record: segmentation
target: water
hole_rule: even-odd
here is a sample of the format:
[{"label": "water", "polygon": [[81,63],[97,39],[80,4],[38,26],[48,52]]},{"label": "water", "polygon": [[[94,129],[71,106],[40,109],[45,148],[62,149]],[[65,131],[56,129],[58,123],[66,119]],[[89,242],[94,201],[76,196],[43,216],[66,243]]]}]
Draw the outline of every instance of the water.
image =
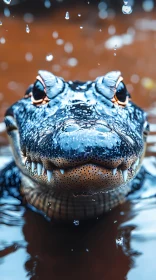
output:
[{"label": "water", "polygon": [[50,54],[46,55],[46,61],[52,61],[53,60],[53,56],[50,52]]},{"label": "water", "polygon": [[79,220],[74,220],[73,223],[75,226],[79,226]]},{"label": "water", "polygon": [[69,12],[67,11],[65,15],[65,19],[68,20],[69,20],[70,16],[69,17]]},{"label": "water", "polygon": [[11,0],[3,0],[4,3],[9,5],[11,2]]},{"label": "water", "polygon": [[[97,217],[96,221],[81,223],[77,226],[72,223],[68,226],[50,223],[42,216],[20,204],[18,199],[5,195],[0,200],[0,278],[12,280],[37,279],[41,280],[48,279],[55,279],[59,280],[63,278],[72,279],[127,280],[155,280],[156,270],[155,264],[156,254],[156,241],[155,237],[156,227],[156,201],[154,196],[156,183],[155,175],[156,137],[156,100],[155,95],[156,87],[155,68],[156,62],[155,49],[154,20],[156,13],[153,8],[150,12],[151,20],[148,13],[133,5],[133,12],[128,17],[121,13],[121,3],[117,13],[117,7],[112,6],[116,14],[115,19],[99,19],[97,2],[83,5],[78,1],[75,7],[67,7],[65,2],[58,2],[58,6],[47,8],[43,2],[34,11],[27,0],[19,7],[14,6],[10,17],[1,16],[2,22],[0,40],[3,54],[0,64],[1,85],[0,92],[0,122],[2,122],[5,111],[8,106],[23,96],[28,85],[34,82],[38,69],[46,69],[68,80],[87,80],[94,79],[110,70],[118,69],[122,72],[124,80],[131,92],[133,101],[148,112],[151,125],[151,133],[148,143],[145,164],[148,172],[152,173],[151,177],[146,178],[142,192],[137,192],[126,202],[102,217]],[[0,125],[0,167],[10,161],[10,155],[7,149],[1,147],[8,143],[4,130],[4,125]],[[31,23],[31,31],[29,35],[25,31],[25,25]],[[47,62],[45,57],[50,54],[54,55],[52,61]],[[70,20],[64,20],[67,9],[70,15]],[[113,56],[114,48],[117,43],[117,56]],[[28,10],[31,16],[23,16]],[[110,25],[114,26],[108,31]],[[82,31],[79,26],[83,26]]]},{"label": "water", "polygon": [[123,15],[124,14],[131,14],[132,12],[133,11],[131,6],[127,5],[123,5],[122,8]]},{"label": "water", "polygon": [[26,33],[30,33],[30,29],[27,23],[26,28]]}]

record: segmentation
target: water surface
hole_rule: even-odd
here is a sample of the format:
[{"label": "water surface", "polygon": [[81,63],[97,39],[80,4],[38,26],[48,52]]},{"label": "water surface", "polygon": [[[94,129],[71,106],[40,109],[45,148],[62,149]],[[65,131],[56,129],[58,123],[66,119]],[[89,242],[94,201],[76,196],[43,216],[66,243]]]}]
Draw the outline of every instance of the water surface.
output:
[{"label": "water surface", "polygon": [[[21,6],[13,6],[5,5],[10,11],[10,16],[4,16],[4,11],[1,6],[0,47],[1,58],[0,65],[0,119],[2,123],[4,112],[8,106],[23,96],[27,86],[34,82],[38,69],[45,69],[51,71],[56,75],[61,76],[66,80],[91,80],[109,71],[119,69],[123,74],[124,80],[135,102],[149,113],[149,120],[151,124],[151,134],[148,140],[148,146],[144,165],[150,174],[144,179],[143,191],[135,193],[127,202],[94,221],[81,223],[77,227],[73,224],[67,226],[48,222],[44,217],[28,209],[15,198],[9,197],[6,191],[0,201],[0,276],[2,280],[47,279],[75,279],[122,280],[155,279],[156,271],[155,261],[156,257],[156,200],[154,196],[156,185],[156,85],[155,69],[156,61],[156,38],[154,26],[156,15],[155,8],[147,13],[141,6],[134,6],[132,14],[128,15],[123,15],[119,6],[117,7],[106,8],[106,13],[103,19],[99,17],[100,10],[96,2],[92,3],[77,1],[76,5],[69,5],[68,1],[46,8],[43,2],[42,6],[34,8],[25,3]],[[7,141],[3,124],[0,124],[0,170],[10,159],[9,152],[6,147]]]}]

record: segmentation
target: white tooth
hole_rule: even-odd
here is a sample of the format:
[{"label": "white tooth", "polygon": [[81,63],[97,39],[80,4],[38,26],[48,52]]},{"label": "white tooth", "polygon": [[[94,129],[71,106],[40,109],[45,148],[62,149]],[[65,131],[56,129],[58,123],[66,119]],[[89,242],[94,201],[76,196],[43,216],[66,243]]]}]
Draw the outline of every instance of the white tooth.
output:
[{"label": "white tooth", "polygon": [[113,175],[115,175],[117,170],[117,168],[116,168],[112,170]]},{"label": "white tooth", "polygon": [[42,168],[42,164],[41,163],[37,163],[37,173],[39,177],[41,174]]},{"label": "white tooth", "polygon": [[52,175],[52,171],[47,170],[47,176],[49,183],[51,181]]},{"label": "white tooth", "polygon": [[45,167],[43,165],[42,167],[42,175],[43,175],[45,171]]},{"label": "white tooth", "polygon": [[64,174],[64,169],[60,169],[61,174]]},{"label": "white tooth", "polygon": [[31,164],[31,169],[33,173],[35,168],[36,168],[36,165],[33,161]]},{"label": "white tooth", "polygon": [[124,181],[125,183],[127,179],[128,171],[127,170],[123,170],[122,173]]},{"label": "white tooth", "polygon": [[138,166],[139,162],[139,157],[136,162],[136,166]]},{"label": "white tooth", "polygon": [[133,166],[131,166],[133,170],[135,170],[139,163],[139,157],[136,162],[131,165]]}]

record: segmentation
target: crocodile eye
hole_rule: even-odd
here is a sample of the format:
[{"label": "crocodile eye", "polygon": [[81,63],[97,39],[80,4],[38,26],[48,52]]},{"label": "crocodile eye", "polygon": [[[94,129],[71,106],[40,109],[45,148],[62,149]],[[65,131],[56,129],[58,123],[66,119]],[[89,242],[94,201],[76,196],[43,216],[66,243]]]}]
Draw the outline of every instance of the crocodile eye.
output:
[{"label": "crocodile eye", "polygon": [[40,70],[38,73],[39,75],[37,76],[38,80],[42,81],[45,88],[46,95],[49,100],[54,98],[63,91],[65,87],[65,83],[64,80],[58,77],[57,77],[50,72],[44,70]]},{"label": "crocodile eye", "polygon": [[44,85],[40,82],[42,81],[37,80],[34,84],[33,89],[33,96],[34,100],[35,100],[39,102],[40,100],[42,101],[46,95],[44,89]]},{"label": "crocodile eye", "polygon": [[123,103],[125,103],[128,95],[126,87],[124,83],[122,82],[121,81],[117,87],[115,95],[117,100],[118,101],[119,101]]}]

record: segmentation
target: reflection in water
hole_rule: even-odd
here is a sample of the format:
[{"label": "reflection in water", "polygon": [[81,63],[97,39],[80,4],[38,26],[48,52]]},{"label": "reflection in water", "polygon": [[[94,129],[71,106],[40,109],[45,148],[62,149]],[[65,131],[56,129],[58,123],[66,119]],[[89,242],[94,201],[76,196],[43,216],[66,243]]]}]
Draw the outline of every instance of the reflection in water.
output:
[{"label": "reflection in water", "polygon": [[[1,234],[0,238],[2,241],[0,254],[2,267],[1,271],[2,279],[7,275],[13,280],[11,270],[14,270],[15,279],[25,279],[26,274],[33,279],[61,279],[66,275],[67,279],[97,279],[116,279],[117,274],[119,279],[124,279],[132,263],[133,253],[129,247],[129,240],[131,231],[133,227],[129,226],[123,229],[118,232],[118,226],[125,220],[126,212],[130,211],[131,206],[128,202],[124,208],[124,215],[120,214],[121,210],[120,208],[106,215],[104,219],[100,219],[94,222],[87,222],[78,226],[70,225],[66,225],[52,224],[46,221],[45,218],[29,210],[24,211],[22,206],[16,205],[18,201],[8,199],[7,205],[4,198],[1,204]],[[12,263],[18,264],[18,270]],[[10,273],[6,266],[10,265]],[[123,240],[120,245],[119,240]],[[23,265],[24,264],[25,268],[21,269]],[[6,240],[3,242],[4,236]],[[10,230],[7,229],[9,225]],[[10,208],[8,205],[11,203]],[[3,233],[8,233],[7,235]]]},{"label": "reflection in water", "polygon": [[[145,160],[146,171],[152,174],[146,177],[141,191],[134,192],[128,201],[96,221],[67,225],[49,223],[45,218],[21,205],[18,199],[11,197],[5,192],[0,199],[0,278],[12,280],[37,279],[72,279],[125,280],[146,279],[154,280],[156,273],[155,263],[156,255],[156,243],[155,239],[156,225],[155,217],[156,205],[155,195],[156,179],[155,173],[156,133],[155,66],[156,62],[155,49],[155,28],[152,24],[156,12],[151,8],[151,14],[145,12],[139,13],[134,5],[132,15],[122,15],[120,6],[120,13],[116,14],[116,10],[109,7],[102,0],[100,5],[84,4],[74,8],[63,3],[53,5],[52,1],[44,1],[42,10],[23,8],[10,7],[10,16],[2,16],[2,20],[0,40],[0,46],[3,56],[0,65],[1,82],[0,103],[0,121],[2,121],[5,110],[12,103],[22,97],[27,86],[34,81],[38,69],[46,69],[66,79],[89,80],[115,69],[120,69],[123,73],[134,102],[147,109],[150,115],[149,120],[151,124],[151,134],[148,140],[147,156],[153,156]],[[10,161],[8,150],[1,149],[0,167]],[[0,124],[0,145],[6,144],[6,137],[4,133],[4,126]],[[143,9],[147,12],[148,6],[144,4]],[[109,43],[109,48],[105,46]]]}]

